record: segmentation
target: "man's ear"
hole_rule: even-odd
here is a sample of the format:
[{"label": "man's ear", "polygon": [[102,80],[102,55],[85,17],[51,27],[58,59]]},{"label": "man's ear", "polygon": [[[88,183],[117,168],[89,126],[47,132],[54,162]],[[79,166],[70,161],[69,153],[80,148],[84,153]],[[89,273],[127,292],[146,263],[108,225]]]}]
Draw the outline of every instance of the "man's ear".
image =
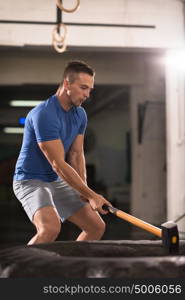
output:
[{"label": "man's ear", "polygon": [[69,84],[69,81],[66,79],[63,80],[63,85],[65,90],[68,90],[70,82]]}]

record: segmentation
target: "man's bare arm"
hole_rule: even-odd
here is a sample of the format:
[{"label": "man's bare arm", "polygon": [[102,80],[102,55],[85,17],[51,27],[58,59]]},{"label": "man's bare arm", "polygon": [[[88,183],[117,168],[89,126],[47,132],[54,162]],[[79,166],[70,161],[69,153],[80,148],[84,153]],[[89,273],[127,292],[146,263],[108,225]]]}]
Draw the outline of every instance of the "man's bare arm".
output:
[{"label": "man's bare arm", "polygon": [[103,203],[104,204],[111,205],[105,198],[100,195],[96,193],[87,186],[82,179],[78,174],[69,164],[65,162],[64,157],[64,148],[62,143],[61,140],[57,139],[58,140],[55,140],[43,142],[38,143],[41,150],[44,154],[50,163],[54,171],[61,177],[71,186],[75,189],[84,197],[89,200],[90,203],[93,209],[97,209],[100,212],[104,214],[105,212],[102,208]]},{"label": "man's bare arm", "polygon": [[84,146],[84,135],[78,135],[71,146],[69,152],[68,150],[67,159],[67,163],[69,163],[72,168],[75,169],[78,174],[86,184],[87,182],[86,165],[85,161],[84,150],[83,144]]}]

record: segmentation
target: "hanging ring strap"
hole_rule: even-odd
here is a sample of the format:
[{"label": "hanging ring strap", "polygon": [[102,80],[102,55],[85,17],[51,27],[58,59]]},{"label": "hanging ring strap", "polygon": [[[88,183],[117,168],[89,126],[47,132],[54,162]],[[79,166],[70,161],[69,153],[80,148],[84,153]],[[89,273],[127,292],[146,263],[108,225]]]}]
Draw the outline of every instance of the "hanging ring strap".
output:
[{"label": "hanging ring strap", "polygon": [[[62,24],[58,24],[54,27],[52,37],[52,42],[53,46],[58,53],[63,53],[66,49],[66,39],[67,29],[66,25],[61,23]],[[64,31],[64,35],[62,35],[57,31],[61,31],[60,30],[62,27]]]},{"label": "hanging ring strap", "polygon": [[[63,43],[66,38],[67,32],[67,28],[65,24],[61,23],[62,24],[58,24],[54,27],[52,36],[53,40],[57,41],[55,42],[59,42]],[[60,34],[62,28],[64,32],[63,35]]]},{"label": "hanging ring strap", "polygon": [[61,2],[61,0],[56,0],[56,3],[59,8],[65,12],[69,13],[73,13],[73,12],[77,11],[80,6],[80,0],[77,0],[76,6],[74,8],[70,9],[68,9],[64,8]]}]

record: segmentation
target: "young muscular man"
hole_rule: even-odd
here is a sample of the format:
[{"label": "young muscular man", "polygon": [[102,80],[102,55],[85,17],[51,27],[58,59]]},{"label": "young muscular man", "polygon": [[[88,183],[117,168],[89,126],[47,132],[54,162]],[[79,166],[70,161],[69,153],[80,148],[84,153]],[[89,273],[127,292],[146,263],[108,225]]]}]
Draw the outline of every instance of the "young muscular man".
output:
[{"label": "young muscular man", "polygon": [[63,79],[55,95],[54,95],[31,110],[28,114],[26,119],[22,147],[16,165],[13,185],[14,193],[21,203],[26,213],[35,226],[37,231],[35,236],[30,240],[28,244],[44,243],[54,241],[57,237],[61,228],[61,222],[68,220],[78,226],[82,231],[76,240],[99,240],[102,236],[105,229],[105,225],[99,213],[107,214],[102,208],[103,204],[111,205],[106,199],[89,188],[86,182],[86,173],[84,153],[83,149],[84,135],[87,123],[87,119],[85,111],[81,106],[84,101],[88,98],[94,85],[94,71],[90,66],[83,62],[79,61],[73,61],[68,63],[64,70]]}]

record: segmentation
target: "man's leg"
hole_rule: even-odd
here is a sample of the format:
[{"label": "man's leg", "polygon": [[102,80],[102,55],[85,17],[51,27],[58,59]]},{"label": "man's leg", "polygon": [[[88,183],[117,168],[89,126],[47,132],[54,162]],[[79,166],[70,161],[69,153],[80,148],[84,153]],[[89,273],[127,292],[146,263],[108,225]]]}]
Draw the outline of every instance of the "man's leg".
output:
[{"label": "man's leg", "polygon": [[53,197],[52,195],[53,189],[51,184],[35,179],[33,180],[14,181],[13,186],[14,192],[17,198],[21,203],[23,207],[31,222],[35,225],[37,232],[35,236],[29,241],[28,245],[39,243],[45,243],[54,241],[59,233],[61,228],[61,223],[60,218],[55,208],[53,201]]},{"label": "man's leg", "polygon": [[91,205],[87,204],[76,212],[73,216],[69,217],[68,220],[78,226],[82,231],[80,235],[78,236],[77,241],[94,240],[100,240],[104,233],[105,229],[105,224],[98,212],[92,210]]},{"label": "man's leg", "polygon": [[51,206],[47,206],[41,208],[37,210],[33,217],[33,221],[32,221],[35,226],[37,230],[37,232],[35,236],[29,241],[28,245],[43,243],[53,242],[57,237],[59,233],[61,228],[61,224],[60,219],[57,213],[55,208]]},{"label": "man's leg", "polygon": [[92,210],[92,209],[88,202],[82,201],[80,194],[67,184],[64,180],[59,180],[61,181],[53,182],[52,184],[54,191],[53,201],[58,213],[63,223],[66,219],[78,226],[82,231],[82,232],[77,239],[78,241],[85,240],[97,240],[101,239],[102,235],[104,234],[105,228],[105,223],[97,212]]}]

